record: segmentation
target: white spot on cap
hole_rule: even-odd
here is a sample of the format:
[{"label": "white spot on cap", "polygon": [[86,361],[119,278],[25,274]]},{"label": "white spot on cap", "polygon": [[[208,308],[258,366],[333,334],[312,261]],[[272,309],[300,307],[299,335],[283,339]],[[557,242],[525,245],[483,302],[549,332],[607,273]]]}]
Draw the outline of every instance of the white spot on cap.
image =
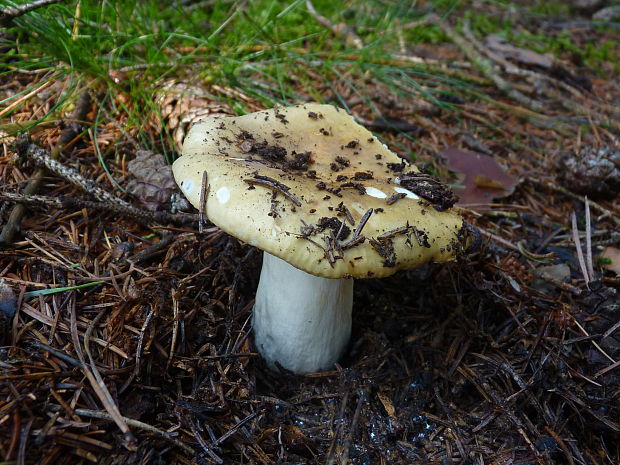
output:
[{"label": "white spot on cap", "polygon": [[376,198],[380,198],[382,199],[387,197],[387,195],[382,191],[376,188],[372,187],[366,187],[366,194]]},{"label": "white spot on cap", "polygon": [[416,199],[420,199],[420,197],[414,193],[407,189],[400,187],[394,187],[394,189],[397,193],[401,193],[405,194],[407,198]]},{"label": "white spot on cap", "polygon": [[282,228],[279,225],[275,224],[274,224],[271,230],[271,233],[272,237],[277,237],[278,234],[282,232]]},{"label": "white spot on cap", "polygon": [[190,194],[193,191],[194,183],[192,179],[184,179],[181,183],[181,188],[185,194],[186,196]]},{"label": "white spot on cap", "polygon": [[216,192],[216,197],[219,203],[222,204],[226,204],[230,199],[230,193],[229,189],[225,186],[221,186]]}]

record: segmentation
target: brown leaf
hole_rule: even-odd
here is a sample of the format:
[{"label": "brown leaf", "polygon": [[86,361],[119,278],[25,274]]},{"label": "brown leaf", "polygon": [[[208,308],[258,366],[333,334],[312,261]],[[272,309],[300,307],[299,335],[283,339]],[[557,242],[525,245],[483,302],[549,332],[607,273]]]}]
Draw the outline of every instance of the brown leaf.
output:
[{"label": "brown leaf", "polygon": [[446,159],[448,168],[459,175],[461,185],[453,188],[454,192],[459,196],[459,205],[491,203],[494,198],[501,198],[512,194],[518,181],[504,170],[493,157],[452,147],[443,150],[440,154]]}]

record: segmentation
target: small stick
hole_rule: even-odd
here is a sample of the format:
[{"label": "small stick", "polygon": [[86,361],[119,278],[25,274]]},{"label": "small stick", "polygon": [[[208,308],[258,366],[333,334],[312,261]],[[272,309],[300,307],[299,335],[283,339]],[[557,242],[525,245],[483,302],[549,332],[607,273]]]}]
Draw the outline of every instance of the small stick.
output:
[{"label": "small stick", "polygon": [[299,236],[302,238],[308,241],[319,248],[325,252],[326,251],[324,247],[322,246],[317,242],[313,240],[308,237],[303,236]]},{"label": "small stick", "polygon": [[[334,243],[336,243],[337,242],[345,225],[345,223],[346,222],[342,221],[338,231],[334,238]],[[333,232],[332,233],[333,235]]]},{"label": "small stick", "polygon": [[9,27],[14,19],[39,8],[61,2],[63,0],[35,0],[31,2],[13,7],[5,7],[0,10],[0,26],[5,27]]},{"label": "small stick", "polygon": [[154,307],[151,307],[143,323],[139,334],[138,341],[135,353],[135,364],[134,369],[132,373],[127,379],[124,383],[119,390],[119,394],[122,394],[139,374],[140,369],[141,365],[141,361],[142,351],[144,343],[144,337],[151,320],[155,313]]},{"label": "small stick", "polygon": [[209,188],[208,181],[208,172],[203,170],[200,199],[199,218],[198,228],[200,233],[203,233],[205,229],[207,217],[206,210],[206,205],[208,192]]},{"label": "small stick", "polygon": [[20,433],[20,442],[18,452],[17,461],[17,465],[25,465],[26,461],[26,449],[27,443],[30,433],[31,428],[35,418],[31,417],[26,423],[23,427]]},{"label": "small stick", "polygon": [[332,420],[330,422],[330,433],[332,437],[332,440],[329,447],[326,460],[326,465],[333,465],[336,453],[337,443],[340,435],[343,429],[345,424],[344,419],[345,409],[348,402],[349,396],[349,390],[346,390],[342,398],[341,404],[337,420],[332,416]]},{"label": "small stick", "polygon": [[337,261],[333,254],[334,249],[334,245],[331,239],[328,235],[325,239],[326,246],[324,256],[333,268],[333,264]]},{"label": "small stick", "polygon": [[352,188],[357,190],[360,194],[360,195],[364,195],[366,192],[366,188],[361,183],[357,182],[348,182],[340,185],[340,188]]},{"label": "small stick", "polygon": [[341,213],[343,213],[351,225],[354,225],[355,223],[354,219],[348,208],[343,204],[345,203],[342,203],[335,209]]},{"label": "small stick", "polygon": [[306,6],[309,12],[319,24],[331,30],[337,37],[339,36],[344,38],[347,45],[352,46],[358,49],[362,49],[364,46],[362,39],[350,27],[343,23],[337,24],[333,24],[330,20],[323,16],[318,14],[311,0],[306,0]]},{"label": "small stick", "polygon": [[412,228],[419,246],[421,246],[430,247],[427,236],[426,235],[423,231],[420,231],[417,227],[413,226],[412,227]]},{"label": "small stick", "polygon": [[92,180],[84,178],[78,171],[72,168],[65,166],[51,157],[46,150],[34,144],[30,144],[24,153],[36,163],[43,166],[53,173],[61,177],[86,192],[88,192],[101,201],[107,202],[128,208],[131,208],[130,204],[116,196],[97,186]]},{"label": "small stick", "polygon": [[591,222],[591,218],[590,213],[589,202],[587,196],[585,198],[585,211],[586,233],[586,260],[587,268],[589,275],[590,279],[594,279],[594,274],[592,252],[592,245]]},{"label": "small stick", "polygon": [[77,367],[81,367],[81,363],[77,360],[64,353],[45,344],[37,342],[33,342],[31,345],[37,348],[48,352],[71,365]]},{"label": "small stick", "polygon": [[493,63],[488,59],[482,55],[462,36],[457,32],[445,21],[438,16],[433,15],[435,22],[442,30],[451,41],[455,44],[486,78],[492,81],[498,89],[521,104],[526,106],[535,112],[539,112],[543,110],[543,105],[539,102],[527,96],[513,87],[511,83],[500,77],[493,68]]},{"label": "small stick", "polygon": [[73,197],[60,197],[56,198],[52,197],[37,195],[27,195],[0,191],[0,200],[4,200],[14,202],[24,205],[42,206],[61,209],[66,208],[84,208],[115,213],[135,220],[142,223],[156,222],[165,223],[169,222],[181,225],[198,221],[198,215],[183,213],[151,212],[147,210],[137,208],[130,205],[127,207],[119,205],[102,202],[91,201]]},{"label": "small stick", "polygon": [[[0,112],[0,118],[2,118],[20,105],[25,101],[29,99],[43,90],[49,87],[56,82],[54,79],[58,77],[57,75],[51,77],[48,81],[26,94],[22,96],[6,107]],[[1,15],[0,17],[0,23],[1,21]]]},{"label": "small stick", "polygon": [[386,201],[387,205],[391,205],[395,203],[397,201],[401,199],[406,197],[406,194],[404,193],[397,193],[386,199]]},{"label": "small stick", "polygon": [[166,234],[157,242],[156,242],[137,253],[127,258],[127,261],[131,263],[136,264],[149,259],[162,251],[167,247],[175,240],[176,236],[173,234]]},{"label": "small stick", "polygon": [[301,221],[302,225],[300,228],[300,232],[302,236],[306,236],[306,237],[311,235],[314,234],[315,230],[314,226],[311,226],[306,223],[302,218]]},{"label": "small stick", "polygon": [[372,208],[366,211],[366,212],[360,220],[360,221],[353,234],[353,238],[360,236],[362,230],[365,226],[373,212]]},{"label": "small stick", "polygon": [[270,189],[281,193],[295,204],[295,205],[300,207],[302,204],[294,195],[289,192],[290,188],[276,180],[267,176],[255,175],[254,179],[244,179],[244,183],[245,182],[251,185],[261,185],[265,186]]},{"label": "small stick", "polygon": [[568,448],[566,444],[558,434],[553,430],[549,427],[545,425],[544,427],[556,443],[558,443],[568,462],[568,465],[574,465],[574,460],[571,452]]},{"label": "small stick", "polygon": [[202,448],[216,463],[220,464],[224,463],[223,459],[213,452],[212,448],[207,443],[201,435],[198,427],[190,417],[188,421],[191,430],[194,436]]},{"label": "small stick", "polygon": [[[94,389],[107,411],[112,414],[119,428],[124,434],[125,438],[129,444],[128,449],[134,448],[131,445],[135,440],[127,425],[122,419],[119,408],[107,387],[96,365],[90,349],[90,337],[94,328],[105,314],[107,309],[102,309],[90,323],[83,337],[84,348],[90,363],[90,371],[97,382],[97,386],[93,385]],[[88,369],[85,362],[81,359],[83,365],[83,369],[86,373]],[[73,319],[74,312],[71,314]]]},{"label": "small stick", "polygon": [[230,430],[215,441],[215,445],[218,445],[222,443],[231,436],[244,424],[251,420],[259,414],[255,412],[250,414],[233,426]]},{"label": "small stick", "polygon": [[[596,341],[592,340],[590,341],[592,345],[604,356],[613,364],[617,364],[617,361],[608,354]],[[571,318],[575,324],[585,336],[589,337],[590,335],[587,331],[575,317],[571,315]]]},{"label": "small stick", "polygon": [[355,236],[351,239],[339,245],[342,250],[347,250],[360,244],[364,243],[366,239],[366,237],[357,235],[359,236]]},{"label": "small stick", "polygon": [[573,239],[576,248],[578,260],[583,277],[587,287],[590,280],[586,267],[578,231],[577,226],[576,216],[574,210],[571,215],[571,219]]},{"label": "small stick", "polygon": [[175,353],[179,331],[180,320],[179,315],[179,302],[174,293],[172,293],[173,320],[172,330],[172,334],[166,367],[165,371],[168,371],[171,363],[175,355]]},{"label": "small stick", "polygon": [[611,327],[603,334],[603,338],[609,337],[610,335],[618,329],[620,328],[620,320]]},{"label": "small stick", "polygon": [[616,368],[620,367],[620,360],[619,360],[603,369],[602,369],[595,374],[592,378],[595,379],[600,376]]},{"label": "small stick", "polygon": [[343,454],[340,458],[340,464],[345,464],[349,462],[349,452],[351,448],[352,439],[356,429],[360,414],[362,405],[366,401],[366,397],[364,391],[360,390],[358,394],[358,400],[353,416],[349,430],[344,442],[343,448]]},{"label": "small stick", "polygon": [[[378,236],[377,237],[378,240],[385,240],[400,234],[404,234],[408,232],[411,227],[412,226],[406,225],[386,232]],[[419,243],[419,238],[418,241]]]},{"label": "small stick", "polygon": [[[92,387],[95,393],[102,403],[112,419],[123,433],[129,445],[135,442],[132,434],[120,413],[118,407],[114,402],[110,393],[97,371],[98,377],[88,368],[84,356],[77,329],[77,319],[75,305],[75,299],[72,298],[70,318],[70,332],[76,353],[81,364],[81,368]],[[89,331],[84,336],[84,345],[87,351],[91,364],[95,365],[91,355],[89,345],[90,332],[95,323],[88,327]],[[100,313],[98,316],[104,314]],[[99,319],[97,317],[94,321]]]},{"label": "small stick", "polygon": [[[192,456],[196,456],[196,452],[189,446],[177,439],[172,437],[170,433],[153,426],[131,418],[125,417],[121,417],[128,425],[154,434],[170,442]],[[83,409],[79,408],[74,410],[74,413],[83,417],[99,419],[107,421],[115,421],[109,413],[95,410]],[[62,407],[52,404],[48,406],[55,411],[60,411]]]}]

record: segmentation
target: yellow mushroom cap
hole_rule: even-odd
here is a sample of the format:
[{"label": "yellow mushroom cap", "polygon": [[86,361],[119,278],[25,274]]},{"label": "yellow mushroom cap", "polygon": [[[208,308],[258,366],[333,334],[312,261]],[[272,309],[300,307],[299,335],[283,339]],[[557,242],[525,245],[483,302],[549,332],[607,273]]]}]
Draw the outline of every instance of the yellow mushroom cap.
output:
[{"label": "yellow mushroom cap", "polygon": [[[462,218],[450,209],[456,199],[448,188],[404,162],[343,110],[330,105],[305,104],[288,107],[280,107],[236,117],[207,118],[194,125],[185,139],[182,154],[173,164],[173,174],[183,193],[194,206],[199,209],[203,175],[207,171],[206,214],[211,221],[227,233],[282,259],[307,273],[326,278],[388,276],[401,269],[413,268],[428,261],[452,260],[463,247],[465,232]],[[360,231],[363,217],[367,220]]]}]

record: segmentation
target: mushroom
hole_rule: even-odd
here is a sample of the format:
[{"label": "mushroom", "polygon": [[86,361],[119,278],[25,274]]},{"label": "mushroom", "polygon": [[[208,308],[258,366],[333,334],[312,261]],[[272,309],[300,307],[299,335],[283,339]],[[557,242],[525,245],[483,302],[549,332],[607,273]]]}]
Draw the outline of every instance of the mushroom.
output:
[{"label": "mushroom", "polygon": [[456,199],[447,187],[404,162],[342,109],[330,105],[305,104],[289,107],[280,107],[236,117],[207,118],[194,125],[185,139],[182,154],[173,165],[174,178],[189,201],[199,209],[202,188],[203,172],[207,171],[206,209],[209,219],[227,233],[264,251],[263,262],[253,313],[254,344],[272,369],[281,367],[300,374],[330,369],[343,353],[350,337],[354,278],[378,278],[431,261],[441,262],[454,259],[464,244],[465,232],[462,217],[450,210]]}]

